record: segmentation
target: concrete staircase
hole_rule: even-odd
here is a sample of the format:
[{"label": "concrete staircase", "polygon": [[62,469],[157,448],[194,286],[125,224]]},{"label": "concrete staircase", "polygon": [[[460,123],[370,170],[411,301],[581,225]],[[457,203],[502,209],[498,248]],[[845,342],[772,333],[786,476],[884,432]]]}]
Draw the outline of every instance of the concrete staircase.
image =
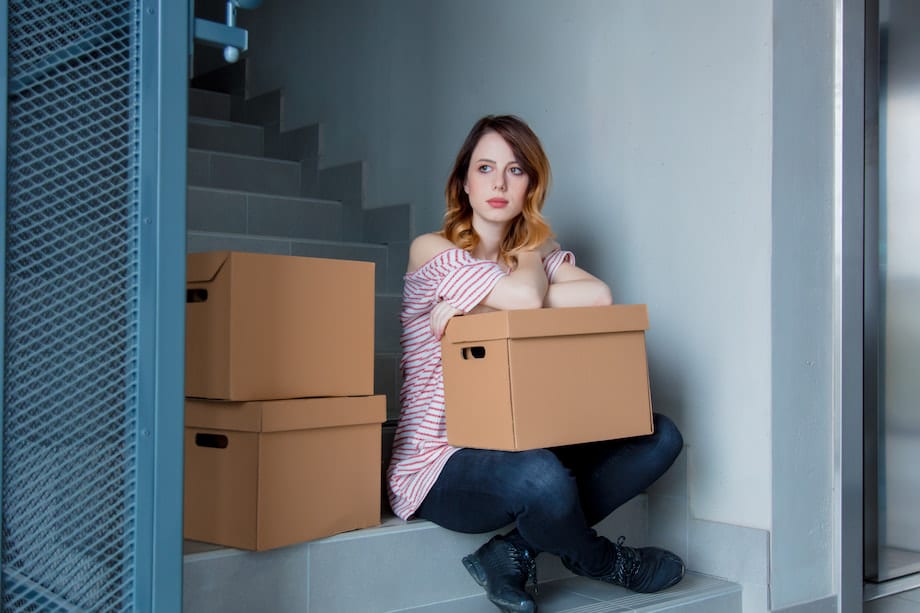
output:
[{"label": "concrete staircase", "polygon": [[367,261],[376,263],[375,354],[375,393],[388,396],[388,418],[398,418],[399,306],[411,232],[411,210],[407,204],[364,210],[364,164],[359,162],[323,169],[317,168],[321,153],[321,129],[318,125],[280,134],[280,95],[276,92],[245,101],[240,97],[192,88],[189,98],[188,151],[187,249],[189,253],[227,249],[242,251]]},{"label": "concrete staircase", "polygon": [[[232,250],[373,261],[376,265],[375,393],[387,395],[388,416],[393,420],[398,416],[399,309],[402,279],[412,230],[410,205],[404,204],[365,210],[363,161],[332,167],[322,167],[322,127],[316,126],[280,132],[281,95],[277,91],[244,101],[243,97],[192,88],[189,99],[188,204],[187,251]],[[425,521],[403,522],[392,517],[385,506],[383,525],[258,554],[189,541],[185,544],[183,609],[189,613],[248,612],[377,613],[403,611],[438,613],[495,612],[459,560],[491,536],[453,533]],[[595,613],[617,611],[696,613],[738,613],[741,609],[741,586],[692,572],[677,586],[659,594],[643,595],[570,575],[552,555],[538,559],[540,585],[537,599],[541,612]],[[612,538],[624,535],[635,547],[648,543],[648,498],[640,495],[601,524],[598,531]],[[393,422],[384,427],[384,456],[388,454]]]}]

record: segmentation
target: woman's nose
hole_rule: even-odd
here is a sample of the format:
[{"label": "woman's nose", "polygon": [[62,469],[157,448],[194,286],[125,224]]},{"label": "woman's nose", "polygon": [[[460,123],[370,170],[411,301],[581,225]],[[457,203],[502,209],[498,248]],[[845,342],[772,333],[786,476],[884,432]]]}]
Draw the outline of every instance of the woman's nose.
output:
[{"label": "woman's nose", "polygon": [[496,173],[493,183],[493,191],[504,191],[505,185],[504,177]]}]

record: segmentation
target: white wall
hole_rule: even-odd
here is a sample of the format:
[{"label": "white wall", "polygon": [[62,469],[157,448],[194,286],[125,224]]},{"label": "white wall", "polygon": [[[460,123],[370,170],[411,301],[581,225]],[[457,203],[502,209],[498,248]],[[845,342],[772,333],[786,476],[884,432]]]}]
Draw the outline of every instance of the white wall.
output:
[{"label": "white wall", "polygon": [[239,24],[250,30],[250,96],[282,87],[285,93],[282,130],[322,122],[325,132],[322,155],[326,166],[366,159],[373,162],[367,188],[371,205],[423,202],[429,197],[419,179],[422,164],[427,170],[430,153],[430,88],[424,86],[424,78],[431,72],[429,54],[423,51],[429,44],[429,3],[425,0],[403,0],[387,2],[376,0],[312,1],[268,0],[257,11],[238,11]]},{"label": "white wall", "polygon": [[500,12],[484,1],[471,11],[466,3],[449,4],[437,12],[451,28],[441,32],[436,74],[434,124],[450,127],[435,142],[435,151],[454,151],[463,132],[476,116],[489,112],[514,112],[529,120],[543,140],[554,167],[555,185],[546,210],[564,245],[574,245],[583,265],[609,282],[618,301],[649,303],[652,328],[648,336],[656,407],[678,420],[689,446],[691,512],[699,518],[763,528],[769,528],[770,290],[770,13],[736,9],[736,3],[602,2],[563,3],[550,1],[526,12],[519,3],[502,3]]},{"label": "white wall", "polygon": [[834,593],[834,524],[833,519],[834,448],[833,387],[834,167],[834,3],[829,1],[774,0],[773,167],[772,349],[773,357],[773,500],[771,542],[771,602],[776,609]]},{"label": "white wall", "polygon": [[688,446],[690,511],[695,518],[769,530],[771,526],[771,323],[772,3],[707,0],[688,3],[659,0],[634,1],[476,0],[461,2],[414,0],[340,0],[336,2],[271,2],[240,19],[250,30],[253,95],[282,86],[286,92],[285,121],[287,128],[322,121],[326,126],[326,166],[363,158],[369,162],[369,206],[409,201],[415,205],[418,231],[434,229],[442,218],[443,184],[457,148],[474,120],[486,113],[516,113],[528,121],[542,138],[553,165],[555,182],[546,210],[564,246],[576,249],[581,264],[608,282],[618,301],[648,303],[652,326],[648,336],[655,408],[677,419]]}]

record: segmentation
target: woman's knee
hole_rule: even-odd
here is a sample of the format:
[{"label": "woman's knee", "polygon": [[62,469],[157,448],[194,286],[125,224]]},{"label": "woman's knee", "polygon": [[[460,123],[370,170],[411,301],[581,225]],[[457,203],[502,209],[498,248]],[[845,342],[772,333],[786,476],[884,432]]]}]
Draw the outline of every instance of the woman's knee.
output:
[{"label": "woman's knee", "polygon": [[653,417],[654,421],[654,434],[657,443],[656,447],[660,450],[663,455],[668,455],[672,460],[678,456],[683,446],[683,439],[679,430],[671,419],[661,414],[655,413]]},{"label": "woman's knee", "polygon": [[576,481],[569,470],[551,451],[544,449],[518,452],[514,468],[517,472],[517,483],[518,495],[525,504],[538,503],[542,505],[551,502],[566,504],[577,501],[578,494]]}]

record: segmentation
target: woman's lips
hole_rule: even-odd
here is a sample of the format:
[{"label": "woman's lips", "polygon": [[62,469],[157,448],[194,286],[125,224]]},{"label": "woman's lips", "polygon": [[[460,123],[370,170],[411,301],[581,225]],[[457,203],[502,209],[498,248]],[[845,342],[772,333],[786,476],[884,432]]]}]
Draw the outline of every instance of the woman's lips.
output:
[{"label": "woman's lips", "polygon": [[491,207],[496,208],[504,208],[508,203],[507,199],[499,198],[488,199],[487,202]]}]

